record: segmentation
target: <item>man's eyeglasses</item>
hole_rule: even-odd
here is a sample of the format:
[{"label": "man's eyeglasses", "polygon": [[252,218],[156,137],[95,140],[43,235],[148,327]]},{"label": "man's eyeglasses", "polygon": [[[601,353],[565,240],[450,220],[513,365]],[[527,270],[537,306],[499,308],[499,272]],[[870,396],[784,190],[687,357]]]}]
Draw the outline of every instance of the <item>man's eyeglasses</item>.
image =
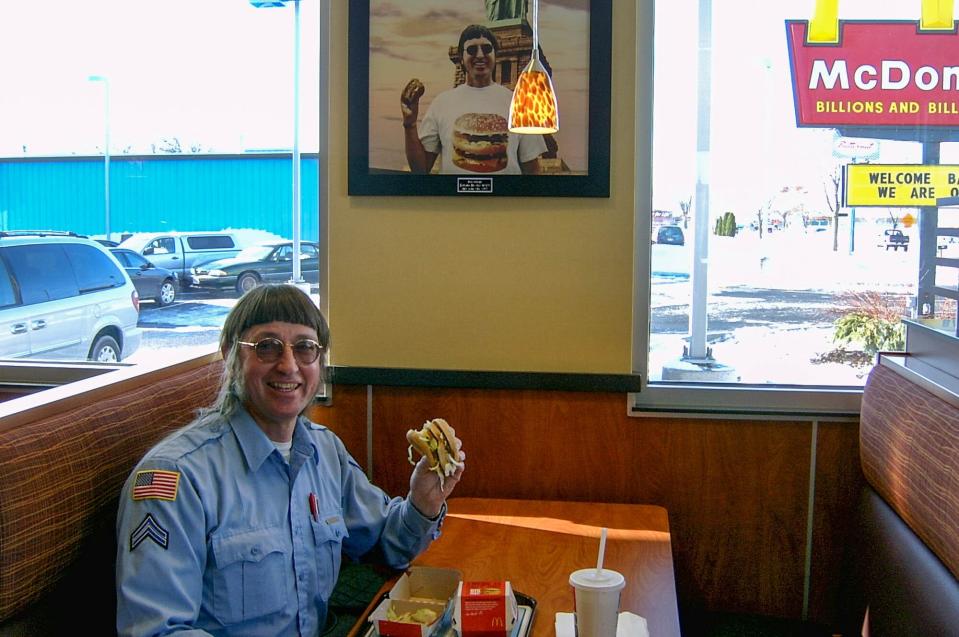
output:
[{"label": "man's eyeglasses", "polygon": [[465,48],[466,52],[471,56],[476,56],[479,49],[481,48],[484,55],[490,55],[493,51],[493,45],[488,43],[487,44],[477,45],[470,45]]},{"label": "man's eyeglasses", "polygon": [[292,343],[286,343],[278,338],[268,337],[256,342],[249,342],[237,341],[237,344],[253,348],[255,354],[258,360],[265,363],[275,363],[283,356],[285,347],[290,347],[297,362],[304,365],[309,365],[315,362],[323,351],[324,347],[312,339],[302,339]]}]

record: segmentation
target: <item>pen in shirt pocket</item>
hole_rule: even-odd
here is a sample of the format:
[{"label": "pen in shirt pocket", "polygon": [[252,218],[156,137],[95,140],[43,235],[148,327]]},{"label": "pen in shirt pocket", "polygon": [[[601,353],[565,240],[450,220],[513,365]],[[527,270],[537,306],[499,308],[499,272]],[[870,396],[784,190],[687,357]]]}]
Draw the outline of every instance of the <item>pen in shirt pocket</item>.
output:
[{"label": "pen in shirt pocket", "polygon": [[309,493],[309,504],[311,515],[315,523],[319,521],[319,516],[317,498],[314,492]]}]

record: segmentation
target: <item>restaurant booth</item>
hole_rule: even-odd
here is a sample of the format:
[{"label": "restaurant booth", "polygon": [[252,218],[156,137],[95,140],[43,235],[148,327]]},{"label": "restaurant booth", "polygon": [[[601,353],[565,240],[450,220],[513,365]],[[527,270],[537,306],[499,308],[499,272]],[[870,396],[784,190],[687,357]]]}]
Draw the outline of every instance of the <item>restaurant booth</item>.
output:
[{"label": "restaurant booth", "polygon": [[[802,625],[826,633],[858,634],[871,592],[859,590],[862,528],[857,512],[867,479],[880,479],[875,466],[864,477],[859,417],[728,411],[722,413],[636,412],[630,395],[645,391],[644,370],[634,369],[635,351],[642,348],[650,277],[633,251],[649,242],[648,196],[651,100],[639,89],[650,81],[651,61],[636,50],[651,34],[651,2],[611,2],[611,35],[617,54],[611,65],[609,197],[354,196],[349,193],[348,92],[332,91],[329,107],[329,161],[321,161],[321,236],[327,237],[328,276],[321,284],[321,303],[333,330],[330,385],[308,414],[336,432],[373,481],[392,494],[406,494],[409,482],[406,431],[439,416],[454,425],[468,455],[468,470],[451,503],[450,536],[478,528],[497,540],[464,559],[439,538],[433,564],[473,570],[466,576],[506,578],[541,603],[533,635],[551,635],[554,612],[572,610],[567,573],[595,562],[600,529],[608,526],[607,564],[627,571],[626,608],[646,617],[653,635],[706,634],[730,618],[759,618],[774,628]],[[8,382],[0,408],[0,635],[44,635],[86,623],[107,635],[113,612],[113,529],[118,489],[141,454],[167,432],[186,423],[215,393],[222,361],[213,353],[173,365],[102,368],[38,384]],[[930,550],[948,569],[939,579],[955,591],[956,503],[948,497],[916,517],[892,505],[911,524],[952,533]],[[332,3],[329,34],[330,86],[347,87],[350,81],[348,3]],[[933,413],[946,414],[941,435],[956,449],[955,399],[910,375],[897,374],[895,385],[930,394],[934,410],[915,414],[906,400],[897,406],[920,424]],[[522,561],[552,533],[562,540],[561,560]],[[936,483],[956,487],[955,455],[937,471]],[[947,513],[930,527],[922,521],[937,510]],[[929,546],[926,530],[916,535]]]}]

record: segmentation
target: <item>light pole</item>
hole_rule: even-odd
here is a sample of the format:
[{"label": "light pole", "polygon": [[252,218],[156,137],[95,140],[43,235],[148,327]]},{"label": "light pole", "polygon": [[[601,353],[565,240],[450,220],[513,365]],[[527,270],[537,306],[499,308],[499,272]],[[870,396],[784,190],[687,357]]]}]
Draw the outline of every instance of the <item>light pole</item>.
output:
[{"label": "light pole", "polygon": [[299,124],[299,103],[300,27],[299,0],[249,0],[255,8],[284,7],[288,2],[292,2],[294,11],[294,48],[293,71],[293,117],[292,170],[292,220],[293,260],[292,283],[297,284],[305,283],[301,274],[300,252],[301,236],[301,198],[300,175]]},{"label": "light pole", "polygon": [[96,75],[91,75],[87,79],[92,82],[102,82],[104,86],[104,203],[105,225],[105,238],[109,241],[111,236],[110,221],[110,126],[109,103],[109,80],[106,76]]}]

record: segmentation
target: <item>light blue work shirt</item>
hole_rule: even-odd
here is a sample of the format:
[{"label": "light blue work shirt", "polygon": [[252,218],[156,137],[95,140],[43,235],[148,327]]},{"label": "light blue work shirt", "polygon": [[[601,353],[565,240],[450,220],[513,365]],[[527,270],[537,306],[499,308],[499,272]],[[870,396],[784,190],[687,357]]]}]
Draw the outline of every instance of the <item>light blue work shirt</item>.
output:
[{"label": "light blue work shirt", "polygon": [[243,409],[228,419],[217,418],[208,423],[189,426],[161,442],[146,455],[128,479],[121,494],[118,521],[117,586],[119,635],[147,635],[316,636],[322,629],[343,553],[355,559],[378,547],[388,565],[402,569],[437,536],[441,519],[432,521],[419,513],[406,498],[392,498],[371,483],[334,433],[301,417],[296,423],[289,463]]}]

